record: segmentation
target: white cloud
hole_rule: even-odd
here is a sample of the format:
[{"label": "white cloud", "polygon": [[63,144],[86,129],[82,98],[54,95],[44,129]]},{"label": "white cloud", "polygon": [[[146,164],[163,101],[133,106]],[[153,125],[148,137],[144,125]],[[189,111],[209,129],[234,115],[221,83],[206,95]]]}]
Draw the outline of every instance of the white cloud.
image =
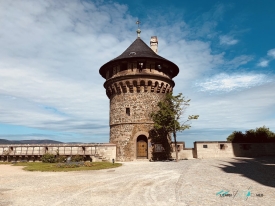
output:
[{"label": "white cloud", "polygon": [[225,61],[224,66],[228,67],[230,69],[235,69],[241,66],[246,64],[252,60],[253,60],[253,57],[249,55],[242,55],[234,57],[232,60],[229,60]]},{"label": "white cloud", "polygon": [[[75,132],[90,137],[100,133],[108,134],[108,102],[103,85],[104,80],[99,76],[98,69],[107,61],[119,55],[124,49],[128,47],[132,40],[130,33],[129,24],[136,21],[126,14],[127,7],[117,4],[95,3],[75,0],[70,2],[44,1],[6,1],[1,3],[0,12],[0,22],[1,26],[0,33],[0,83],[1,111],[0,122],[65,132]],[[117,19],[113,23],[112,19]]]},{"label": "white cloud", "polygon": [[209,43],[196,40],[194,41],[188,41],[184,40],[173,42],[168,44],[166,39],[161,39],[161,44],[165,44],[160,48],[161,55],[177,64],[180,68],[180,72],[174,81],[180,81],[180,84],[184,84],[194,79],[216,67],[224,63],[223,57],[223,53],[217,54],[212,54],[211,48]]},{"label": "white cloud", "polygon": [[238,43],[238,40],[235,39],[231,36],[225,35],[223,35],[219,37],[220,41],[220,44],[223,45],[234,45]]},{"label": "white cloud", "polygon": [[262,60],[256,65],[262,67],[267,67],[269,63],[269,61],[267,60]]},{"label": "white cloud", "polygon": [[257,65],[257,66],[262,67],[266,67],[270,64],[268,63],[273,60],[274,58],[275,60],[275,49],[272,49],[267,52],[267,57],[266,55],[265,59],[261,59]]},{"label": "white cloud", "polygon": [[267,54],[269,56],[273,58],[275,58],[275,49],[272,49],[268,51]]},{"label": "white cloud", "polygon": [[200,87],[200,91],[217,92],[229,92],[235,90],[245,89],[267,83],[271,81],[266,75],[262,74],[233,74],[229,75],[224,73],[213,76],[212,78],[211,78],[204,81],[205,82],[196,83],[196,86]]}]

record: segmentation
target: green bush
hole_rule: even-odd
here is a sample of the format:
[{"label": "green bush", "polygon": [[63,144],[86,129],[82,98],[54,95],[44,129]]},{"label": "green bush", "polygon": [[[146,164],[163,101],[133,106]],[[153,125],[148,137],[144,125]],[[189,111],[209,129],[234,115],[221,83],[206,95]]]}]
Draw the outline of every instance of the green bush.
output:
[{"label": "green bush", "polygon": [[228,136],[227,141],[229,141],[235,143],[262,143],[271,142],[275,142],[275,133],[274,133],[267,128],[268,127],[263,126],[255,129],[252,129],[248,130],[244,133],[240,131],[235,131],[231,134]]},{"label": "green bush", "polygon": [[55,163],[56,161],[55,155],[53,154],[45,153],[41,158],[42,162],[45,163]]},{"label": "green bush", "polygon": [[87,161],[85,162],[76,162],[60,163],[56,164],[56,167],[61,168],[69,168],[84,167],[92,167],[95,165]]},{"label": "green bush", "polygon": [[58,163],[56,166],[56,167],[61,168],[74,168],[78,167],[83,166],[83,164],[78,162],[72,162],[68,163]]},{"label": "green bush", "polygon": [[79,162],[84,161],[84,160],[83,156],[77,155],[76,156],[72,156],[71,159],[72,162]]},{"label": "green bush", "polygon": [[94,164],[88,161],[85,161],[84,164],[85,167],[90,167],[94,166]]},{"label": "green bush", "polygon": [[59,156],[57,157],[56,158],[56,162],[61,163],[66,162],[67,157],[65,156]]},{"label": "green bush", "polygon": [[68,166],[64,163],[59,163],[55,165],[57,166],[55,167],[60,168],[74,168],[75,167],[71,167],[74,165],[71,166],[69,167],[69,164]]}]

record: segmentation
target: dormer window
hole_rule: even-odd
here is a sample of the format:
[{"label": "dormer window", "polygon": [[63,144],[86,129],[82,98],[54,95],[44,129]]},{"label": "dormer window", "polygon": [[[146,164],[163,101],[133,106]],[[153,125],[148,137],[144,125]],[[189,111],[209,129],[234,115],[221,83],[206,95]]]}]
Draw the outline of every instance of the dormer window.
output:
[{"label": "dormer window", "polygon": [[139,64],[139,68],[142,69],[143,69],[143,65],[144,65],[141,61]]},{"label": "dormer window", "polygon": [[130,51],[129,56],[133,56],[136,55],[136,52],[131,52]]},{"label": "dormer window", "polygon": [[157,63],[156,62],[155,69],[160,71],[161,69],[162,71],[163,67],[161,64]]},{"label": "dormer window", "polygon": [[145,68],[145,63],[143,62],[138,62],[138,66],[137,64],[139,71],[143,71],[141,70]]}]

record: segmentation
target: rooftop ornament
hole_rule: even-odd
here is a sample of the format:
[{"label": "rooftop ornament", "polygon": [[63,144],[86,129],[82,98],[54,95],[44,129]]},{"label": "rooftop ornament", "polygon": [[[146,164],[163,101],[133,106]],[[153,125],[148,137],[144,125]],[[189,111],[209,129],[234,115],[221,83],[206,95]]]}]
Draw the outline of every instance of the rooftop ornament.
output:
[{"label": "rooftop ornament", "polygon": [[136,32],[137,32],[137,37],[140,38],[140,35],[141,31],[139,27],[140,23],[140,22],[141,21],[137,20],[136,24],[138,24],[138,28]]}]

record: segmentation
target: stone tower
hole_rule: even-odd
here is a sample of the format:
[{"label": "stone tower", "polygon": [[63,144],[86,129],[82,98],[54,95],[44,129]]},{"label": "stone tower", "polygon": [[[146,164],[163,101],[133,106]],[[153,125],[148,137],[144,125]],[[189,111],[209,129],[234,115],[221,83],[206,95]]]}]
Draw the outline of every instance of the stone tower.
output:
[{"label": "stone tower", "polygon": [[[166,93],[171,92],[175,84],[172,78],[178,74],[179,70],[178,66],[172,62],[158,55],[139,37],[140,31],[141,30],[137,29],[138,37],[122,54],[108,62],[101,67],[99,71],[102,77],[106,79],[104,85],[107,95],[110,100],[110,143],[117,144],[117,161],[129,161],[140,158],[151,159],[151,146],[149,138],[149,130],[153,128],[153,123],[150,117],[150,113],[157,108],[157,103],[162,100]],[[154,49],[157,49],[157,39],[154,35],[151,40],[154,44]]]}]

